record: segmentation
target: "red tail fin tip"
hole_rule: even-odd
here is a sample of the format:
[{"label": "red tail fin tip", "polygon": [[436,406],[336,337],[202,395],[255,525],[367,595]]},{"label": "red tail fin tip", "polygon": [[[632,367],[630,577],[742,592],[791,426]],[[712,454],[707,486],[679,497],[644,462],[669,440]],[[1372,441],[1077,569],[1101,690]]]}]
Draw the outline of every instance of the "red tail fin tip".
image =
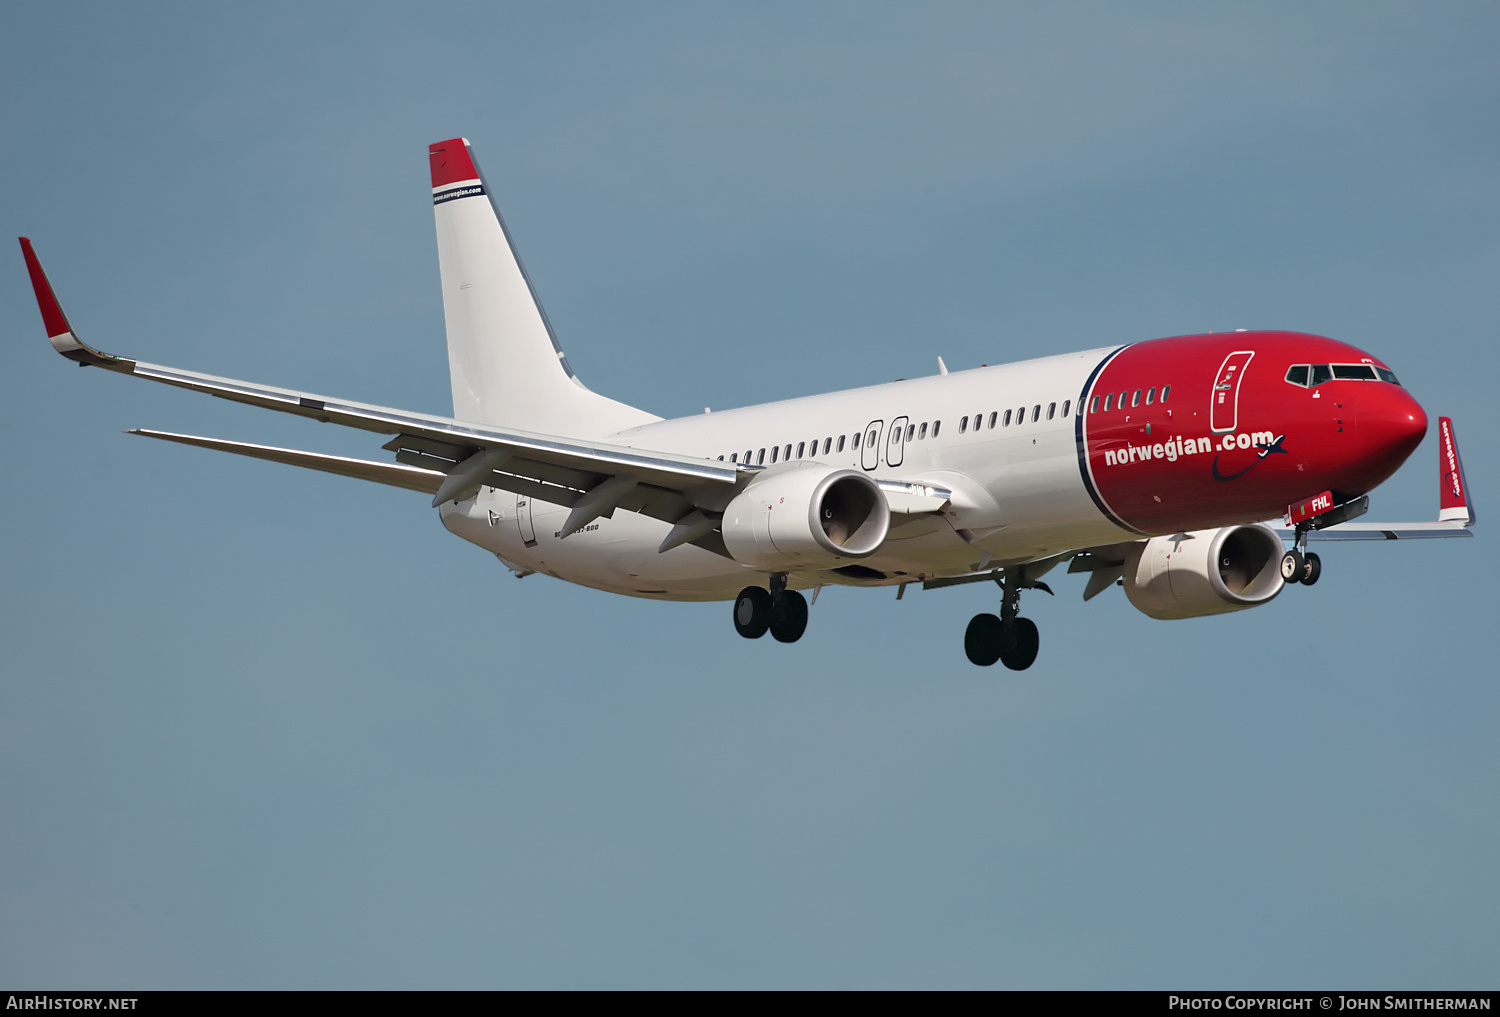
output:
[{"label": "red tail fin tip", "polygon": [[479,175],[471,158],[467,141],[460,137],[430,145],[429,152],[432,185],[434,189],[465,181],[477,179]]}]

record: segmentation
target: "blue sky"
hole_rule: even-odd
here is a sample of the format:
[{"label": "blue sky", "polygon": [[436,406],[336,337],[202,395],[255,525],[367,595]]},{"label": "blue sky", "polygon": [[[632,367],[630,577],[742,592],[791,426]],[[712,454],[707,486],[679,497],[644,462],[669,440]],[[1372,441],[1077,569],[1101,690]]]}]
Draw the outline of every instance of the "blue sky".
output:
[{"label": "blue sky", "polygon": [[[1039,663],[1024,675],[967,665],[961,632],[996,597],[978,585],[917,594],[829,589],[795,647],[734,637],[727,605],[646,604],[508,572],[442,530],[421,495],[121,435],[137,425],[375,457],[378,440],[66,365],[46,344],[18,250],[0,280],[0,435],[8,452],[0,543],[0,983],[78,987],[591,987],[595,986],[1466,987],[1493,985],[1500,949],[1500,753],[1495,738],[1493,543],[1482,522],[1495,460],[1496,282],[1500,261],[1500,18],[1491,4],[1359,5],[446,5],[12,5],[0,14],[0,221],[35,242],[76,328],[99,348],[176,366],[439,413],[450,405],[424,146],[461,133],[473,142],[572,364],[592,388],[667,416],[691,413],[954,368],[1209,329],[1288,327],[1344,338],[1388,360],[1431,415],[1453,415],[1482,517],[1476,540],[1327,549],[1322,581],[1247,614],[1164,624],[1140,616],[1114,591],[1083,605],[1076,575],[1025,605],[1043,632]],[[1425,519],[1437,511],[1433,436],[1373,498],[1376,517]]]}]

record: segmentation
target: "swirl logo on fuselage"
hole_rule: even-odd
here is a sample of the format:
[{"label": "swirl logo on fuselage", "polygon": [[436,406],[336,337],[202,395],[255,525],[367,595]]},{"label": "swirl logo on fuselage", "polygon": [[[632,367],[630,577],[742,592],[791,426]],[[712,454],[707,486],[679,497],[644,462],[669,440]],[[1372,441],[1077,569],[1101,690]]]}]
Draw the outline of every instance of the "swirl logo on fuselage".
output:
[{"label": "swirl logo on fuselage", "polygon": [[1219,470],[1219,454],[1215,455],[1211,469],[1214,479],[1220,481],[1230,481],[1243,476],[1271,454],[1288,454],[1282,445],[1286,436],[1283,434],[1268,442],[1255,443],[1254,447],[1261,450],[1255,459],[1243,469],[1228,475],[1222,474]]}]

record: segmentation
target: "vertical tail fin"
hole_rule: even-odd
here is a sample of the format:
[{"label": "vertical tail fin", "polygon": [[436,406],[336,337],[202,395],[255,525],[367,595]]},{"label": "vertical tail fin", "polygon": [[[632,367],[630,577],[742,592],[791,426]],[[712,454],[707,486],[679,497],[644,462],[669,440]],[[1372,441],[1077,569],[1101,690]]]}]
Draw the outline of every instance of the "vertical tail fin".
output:
[{"label": "vertical tail fin", "polygon": [[1475,514],[1453,428],[1451,419],[1445,416],[1439,418],[1440,521],[1461,520],[1467,525],[1474,525]]},{"label": "vertical tail fin", "polygon": [[431,175],[455,418],[572,436],[598,435],[642,424],[659,418],[589,391],[574,375],[539,302],[490,191],[463,137],[430,145]]}]

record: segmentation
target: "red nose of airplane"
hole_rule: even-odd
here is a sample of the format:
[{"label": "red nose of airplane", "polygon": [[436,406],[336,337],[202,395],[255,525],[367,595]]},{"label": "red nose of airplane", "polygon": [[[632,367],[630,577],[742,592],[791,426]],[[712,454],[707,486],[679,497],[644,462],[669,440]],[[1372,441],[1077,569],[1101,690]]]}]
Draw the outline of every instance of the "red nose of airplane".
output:
[{"label": "red nose of airplane", "polygon": [[1359,443],[1363,448],[1363,486],[1366,491],[1392,475],[1420,444],[1426,433],[1428,421],[1425,411],[1407,391],[1398,385],[1385,383],[1366,384],[1360,392],[1359,405]]}]

